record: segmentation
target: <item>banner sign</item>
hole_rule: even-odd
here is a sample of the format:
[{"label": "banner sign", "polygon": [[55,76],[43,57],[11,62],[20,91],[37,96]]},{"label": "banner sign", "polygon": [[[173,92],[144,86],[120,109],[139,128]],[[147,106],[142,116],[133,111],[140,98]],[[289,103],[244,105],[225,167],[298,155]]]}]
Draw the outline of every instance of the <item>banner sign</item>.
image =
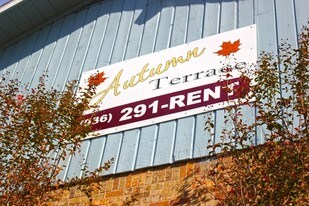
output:
[{"label": "banner sign", "polygon": [[103,135],[135,128],[205,112],[225,107],[248,92],[250,80],[241,77],[243,70],[255,64],[257,60],[256,33],[256,25],[246,27],[212,36],[182,45],[108,66],[82,73],[80,87],[85,88],[89,85],[97,85],[96,94],[90,103],[98,106],[97,112],[85,111],[85,118],[81,123],[91,124],[93,130],[96,134]]}]

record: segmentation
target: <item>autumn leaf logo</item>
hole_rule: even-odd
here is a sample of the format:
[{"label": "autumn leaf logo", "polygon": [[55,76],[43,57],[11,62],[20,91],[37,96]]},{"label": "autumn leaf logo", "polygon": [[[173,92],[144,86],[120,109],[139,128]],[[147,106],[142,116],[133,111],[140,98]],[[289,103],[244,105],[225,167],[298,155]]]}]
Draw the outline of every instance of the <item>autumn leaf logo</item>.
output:
[{"label": "autumn leaf logo", "polygon": [[239,38],[238,40],[233,42],[232,44],[231,41],[225,42],[224,41],[220,47],[223,49],[216,51],[218,52],[214,52],[217,53],[219,55],[227,57],[228,56],[232,53],[235,53],[240,50],[239,46],[241,45],[240,40]]},{"label": "autumn leaf logo", "polygon": [[103,76],[106,74],[103,72],[99,72],[99,73],[91,75],[88,79],[88,85],[91,86],[97,86],[104,82],[107,78]]}]

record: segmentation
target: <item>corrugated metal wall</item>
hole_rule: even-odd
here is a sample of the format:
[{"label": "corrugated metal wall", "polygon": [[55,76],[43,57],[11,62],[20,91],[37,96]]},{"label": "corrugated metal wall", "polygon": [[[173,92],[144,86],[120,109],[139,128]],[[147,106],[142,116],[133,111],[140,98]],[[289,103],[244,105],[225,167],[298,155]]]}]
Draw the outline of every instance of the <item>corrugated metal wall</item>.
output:
[{"label": "corrugated metal wall", "polygon": [[[5,49],[0,50],[0,74],[9,71],[12,78],[18,78],[24,83],[29,82],[34,85],[47,67],[48,67],[50,79],[47,86],[58,86],[62,88],[67,81],[79,78],[82,72],[178,45],[205,37],[256,23],[258,32],[258,52],[265,51],[277,52],[277,46],[281,40],[288,38],[288,42],[296,47],[297,35],[303,25],[308,22],[309,0],[304,0],[105,0],[75,13],[66,16],[58,20]],[[205,114],[198,115],[162,123],[146,127],[86,140],[82,143],[81,154],[68,158],[62,163],[68,165],[59,177],[63,179],[81,175],[81,163],[88,163],[89,169],[95,169],[111,158],[115,158],[115,162],[107,174],[124,172],[146,167],[171,163],[181,160],[205,156],[209,153],[206,148],[209,136],[204,130]],[[216,136],[212,141],[216,141],[222,128],[227,126],[223,124],[223,111],[219,110],[209,114],[216,122],[215,132]],[[247,121],[252,120],[253,111],[248,111]],[[262,139],[258,133],[256,143],[262,143]]]}]

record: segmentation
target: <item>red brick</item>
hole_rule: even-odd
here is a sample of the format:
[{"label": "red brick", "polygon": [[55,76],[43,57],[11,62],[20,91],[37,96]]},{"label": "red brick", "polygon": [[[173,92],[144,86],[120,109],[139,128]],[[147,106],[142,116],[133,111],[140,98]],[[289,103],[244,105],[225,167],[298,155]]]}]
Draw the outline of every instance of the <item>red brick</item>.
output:
[{"label": "red brick", "polygon": [[186,171],[187,175],[192,173],[194,170],[194,164],[192,163],[188,163],[187,166],[187,170]]},{"label": "red brick", "polygon": [[113,179],[109,179],[109,181],[108,179],[106,183],[105,190],[106,192],[111,191],[113,187]]},{"label": "red brick", "polygon": [[125,188],[127,188],[131,187],[131,180],[132,176],[133,175],[129,174],[126,179],[126,184]]},{"label": "red brick", "polygon": [[132,175],[131,180],[131,187],[135,187],[138,186],[139,182],[139,177],[136,173],[135,175]]},{"label": "red brick", "polygon": [[158,173],[158,177],[157,175],[158,181],[159,182],[164,182],[165,178],[165,170],[159,170]]},{"label": "red brick", "polygon": [[72,187],[70,190],[69,198],[73,198],[75,196],[76,188],[77,187]]},{"label": "red brick", "polygon": [[145,184],[147,185],[151,184],[152,180],[153,173],[149,171],[146,173],[145,180]]},{"label": "red brick", "polygon": [[179,179],[180,173],[180,168],[179,167],[175,167],[173,168],[172,169],[172,179]]},{"label": "red brick", "polygon": [[119,187],[117,188],[121,189],[125,188],[126,182],[126,177],[123,177],[119,178]]},{"label": "red brick", "polygon": [[[189,205],[190,199],[185,196],[180,196],[181,192],[179,189],[184,183],[184,178],[188,184],[188,190],[194,189],[194,185],[191,183],[194,177],[200,178],[204,167],[209,167],[209,163],[198,162],[200,163],[175,164],[171,166],[156,168],[146,171],[135,172],[124,175],[113,175],[111,178],[103,180],[99,183],[100,187],[100,192],[92,197],[94,205],[124,205],[126,198],[132,197],[136,198],[132,205],[149,205],[153,206],[158,205],[158,206],[173,205]],[[65,199],[56,201],[54,205],[86,205],[89,203],[84,201],[88,200],[85,194],[73,186],[65,195]],[[198,173],[191,176],[192,172],[197,168],[200,168],[200,174]],[[206,180],[205,185],[210,188],[212,187],[212,182]],[[65,193],[59,190],[59,196],[61,197]],[[206,205],[208,205],[207,201]]]},{"label": "red brick", "polygon": [[149,206],[169,206],[169,204],[170,206],[169,201],[161,201],[163,202],[153,203],[149,204]]},{"label": "red brick", "polygon": [[106,194],[106,198],[119,196],[123,195],[123,189],[119,190],[108,192]]},{"label": "red brick", "polygon": [[145,184],[146,180],[146,173],[140,173],[139,176],[139,181],[138,185],[141,186]]},{"label": "red brick", "polygon": [[184,178],[186,175],[186,165],[184,165],[180,167],[180,178]]},{"label": "red brick", "polygon": [[158,171],[154,171],[152,177],[152,182],[153,184],[158,182],[158,178],[159,174]]},{"label": "red brick", "polygon": [[115,190],[119,189],[119,178],[115,178],[113,182],[113,186],[112,189]]},{"label": "red brick", "polygon": [[165,181],[167,181],[171,180],[172,176],[172,169],[169,167],[165,169]]}]

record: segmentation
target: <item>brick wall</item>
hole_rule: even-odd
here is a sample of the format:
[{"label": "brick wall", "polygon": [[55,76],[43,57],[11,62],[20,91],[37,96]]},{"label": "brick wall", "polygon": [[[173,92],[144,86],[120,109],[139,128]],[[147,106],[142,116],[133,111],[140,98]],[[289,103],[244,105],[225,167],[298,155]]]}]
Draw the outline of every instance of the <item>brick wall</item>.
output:
[{"label": "brick wall", "polygon": [[197,180],[203,180],[203,186],[212,187],[211,181],[204,178],[205,170],[209,169],[211,162],[207,161],[196,160],[194,161],[184,162],[167,166],[163,166],[146,170],[106,177],[101,182],[89,184],[91,185],[86,188],[91,188],[90,192],[87,197],[85,190],[82,192],[78,186],[71,187],[69,190],[60,191],[59,201],[47,203],[49,206],[60,205],[74,205],[78,206],[87,205],[140,205],[158,206],[179,205],[208,205],[206,206],[216,205],[217,202],[213,199],[212,195],[207,193],[202,189]]}]

